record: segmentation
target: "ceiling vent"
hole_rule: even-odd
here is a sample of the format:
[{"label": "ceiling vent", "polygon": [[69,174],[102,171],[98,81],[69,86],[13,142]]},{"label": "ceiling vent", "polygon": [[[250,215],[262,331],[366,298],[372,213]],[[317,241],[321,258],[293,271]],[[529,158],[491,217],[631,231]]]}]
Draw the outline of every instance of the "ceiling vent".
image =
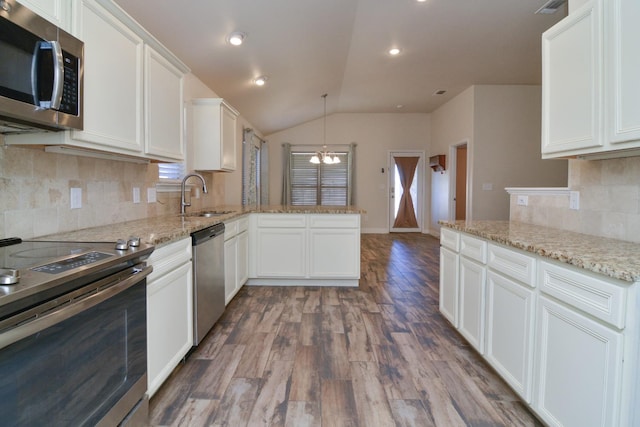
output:
[{"label": "ceiling vent", "polygon": [[552,14],[556,12],[561,7],[566,3],[566,0],[549,0],[543,5],[534,13],[539,14]]}]

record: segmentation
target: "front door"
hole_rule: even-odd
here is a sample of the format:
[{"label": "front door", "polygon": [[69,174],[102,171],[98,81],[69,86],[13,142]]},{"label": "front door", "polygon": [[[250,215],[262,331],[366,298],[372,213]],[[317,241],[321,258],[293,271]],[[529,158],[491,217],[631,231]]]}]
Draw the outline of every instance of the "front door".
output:
[{"label": "front door", "polygon": [[420,152],[391,152],[389,158],[389,175],[390,219],[389,228],[390,232],[422,232],[422,184],[424,173],[423,160],[424,154]]}]

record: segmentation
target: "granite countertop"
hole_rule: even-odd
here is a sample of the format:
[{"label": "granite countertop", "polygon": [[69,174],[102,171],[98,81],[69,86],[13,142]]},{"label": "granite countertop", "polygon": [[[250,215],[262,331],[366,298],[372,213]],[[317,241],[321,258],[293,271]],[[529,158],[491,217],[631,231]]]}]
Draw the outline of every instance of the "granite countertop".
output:
[{"label": "granite countertop", "polygon": [[[89,242],[114,242],[118,239],[126,239],[131,236],[137,236],[145,243],[161,246],[188,236],[194,232],[219,223],[250,213],[277,213],[326,214],[361,214],[366,212],[356,207],[312,206],[286,206],[278,205],[254,207],[223,205],[204,209],[197,212],[187,212],[184,216],[177,214],[142,219],[60,233],[34,238],[36,240]],[[210,217],[197,216],[198,212],[222,212],[223,214]]]},{"label": "granite countertop", "polygon": [[474,235],[499,243],[530,252],[579,267],[593,272],[629,282],[640,282],[640,244],[602,237],[524,223],[508,221],[457,221],[453,222],[445,221],[438,222],[443,226]]}]

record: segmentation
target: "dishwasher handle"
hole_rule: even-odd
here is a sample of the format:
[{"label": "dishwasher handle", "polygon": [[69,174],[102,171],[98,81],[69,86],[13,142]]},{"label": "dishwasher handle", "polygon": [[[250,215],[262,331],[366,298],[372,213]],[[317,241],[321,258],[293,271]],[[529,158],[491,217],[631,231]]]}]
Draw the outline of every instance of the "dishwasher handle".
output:
[{"label": "dishwasher handle", "polygon": [[195,232],[191,234],[192,238],[192,245],[196,246],[214,238],[223,235],[225,231],[224,223],[220,223]]}]

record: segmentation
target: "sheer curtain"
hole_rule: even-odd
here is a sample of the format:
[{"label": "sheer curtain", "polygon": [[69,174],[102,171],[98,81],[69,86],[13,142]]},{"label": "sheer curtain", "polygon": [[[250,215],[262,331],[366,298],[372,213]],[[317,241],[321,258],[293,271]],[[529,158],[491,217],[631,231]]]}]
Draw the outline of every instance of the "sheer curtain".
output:
[{"label": "sheer curtain", "polygon": [[243,131],[243,153],[242,186],[242,205],[265,205],[269,204],[268,184],[268,147],[267,143],[256,135],[252,129],[246,128]]}]

